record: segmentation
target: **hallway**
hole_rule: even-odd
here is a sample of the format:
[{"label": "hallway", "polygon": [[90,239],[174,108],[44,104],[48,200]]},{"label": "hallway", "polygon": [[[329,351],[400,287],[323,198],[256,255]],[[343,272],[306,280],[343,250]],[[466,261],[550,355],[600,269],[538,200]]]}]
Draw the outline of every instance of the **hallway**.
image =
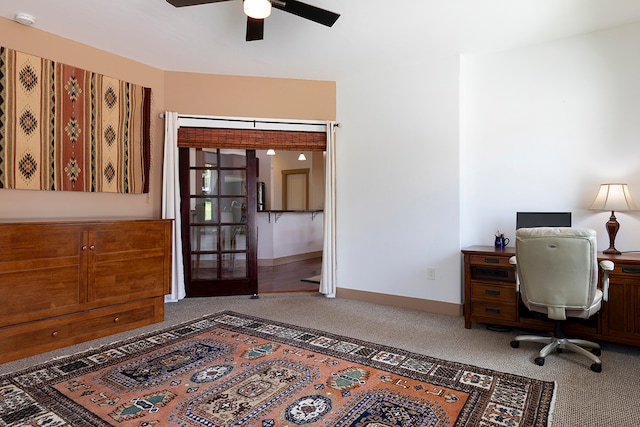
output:
[{"label": "hallway", "polygon": [[320,275],[321,269],[322,257],[274,266],[258,267],[258,293],[265,293],[294,292],[317,292],[320,284],[305,282],[301,280],[313,276]]}]

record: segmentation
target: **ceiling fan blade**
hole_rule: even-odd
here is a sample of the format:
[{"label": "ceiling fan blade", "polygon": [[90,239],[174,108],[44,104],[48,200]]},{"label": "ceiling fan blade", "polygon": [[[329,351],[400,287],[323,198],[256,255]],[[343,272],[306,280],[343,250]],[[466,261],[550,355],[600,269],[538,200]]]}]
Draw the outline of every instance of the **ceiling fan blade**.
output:
[{"label": "ceiling fan blade", "polygon": [[197,5],[214,3],[219,2],[226,1],[230,1],[228,0],[165,0],[169,3],[176,7],[180,7]]},{"label": "ceiling fan blade", "polygon": [[246,37],[246,41],[251,41],[262,40],[264,33],[264,19],[256,19],[249,17],[247,17]]},{"label": "ceiling fan blade", "polygon": [[336,22],[340,15],[333,12],[294,0],[272,0],[272,6],[276,8],[293,14],[298,16],[324,25],[330,27]]}]

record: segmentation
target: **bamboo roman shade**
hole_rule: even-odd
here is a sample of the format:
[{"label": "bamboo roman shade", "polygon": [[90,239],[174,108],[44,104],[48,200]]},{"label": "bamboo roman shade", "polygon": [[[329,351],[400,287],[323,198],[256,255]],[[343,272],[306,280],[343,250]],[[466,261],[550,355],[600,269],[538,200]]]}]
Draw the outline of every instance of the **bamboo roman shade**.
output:
[{"label": "bamboo roman shade", "polygon": [[326,151],[326,132],[290,131],[246,129],[214,128],[188,127],[180,127],[178,131],[178,147],[189,148],[230,148],[252,150],[265,150],[269,149],[293,151]]}]

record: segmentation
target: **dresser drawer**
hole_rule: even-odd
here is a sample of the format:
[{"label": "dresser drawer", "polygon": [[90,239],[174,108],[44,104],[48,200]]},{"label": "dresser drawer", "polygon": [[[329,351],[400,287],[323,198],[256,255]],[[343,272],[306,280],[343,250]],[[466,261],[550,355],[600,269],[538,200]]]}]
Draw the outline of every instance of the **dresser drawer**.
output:
[{"label": "dresser drawer", "polygon": [[474,321],[484,321],[491,324],[491,319],[499,320],[512,321],[516,321],[516,306],[512,303],[505,304],[498,302],[481,301],[473,300],[471,302],[471,315]]},{"label": "dresser drawer", "polygon": [[471,300],[484,300],[497,301],[505,303],[515,304],[517,296],[515,284],[509,285],[503,285],[495,283],[471,282]]},{"label": "dresser drawer", "polygon": [[158,318],[162,319],[164,312],[163,297],[135,301],[130,303],[111,306],[64,316],[55,317],[40,321],[30,322],[0,328],[0,363],[20,358],[116,333],[157,322]]}]

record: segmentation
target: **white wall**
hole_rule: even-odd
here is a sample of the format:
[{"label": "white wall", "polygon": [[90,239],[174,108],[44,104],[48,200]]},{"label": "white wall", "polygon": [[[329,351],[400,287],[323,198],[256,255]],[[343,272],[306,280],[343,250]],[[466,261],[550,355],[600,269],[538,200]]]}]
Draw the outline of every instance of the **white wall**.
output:
[{"label": "white wall", "polygon": [[[359,71],[337,80],[337,116],[342,125],[337,132],[336,158],[337,162],[337,287],[457,303],[461,300],[459,214],[458,96],[459,74],[459,57],[448,56],[386,69]],[[428,267],[436,267],[436,281],[427,280]]]},{"label": "white wall", "polygon": [[[636,202],[640,201],[640,23],[514,51],[463,58],[461,75],[463,106],[461,120],[461,247],[476,244],[493,245],[493,235],[498,228],[513,240],[516,211],[572,211],[574,225],[594,228],[598,233],[598,246],[601,251],[608,247],[608,238],[604,226],[610,213],[588,210],[601,182],[627,182]],[[621,225],[615,244],[618,250],[640,250],[640,215],[636,213],[615,213]]]},{"label": "white wall", "polygon": [[[337,287],[456,303],[462,303],[460,248],[476,244],[492,245],[495,231],[500,229],[513,239],[516,211],[573,211],[574,225],[597,229],[600,251],[609,247],[604,225],[610,214],[587,210],[601,182],[627,182],[638,204],[640,199],[640,23],[620,28],[506,52],[458,58],[446,57],[370,71],[360,71],[337,80],[337,118],[342,125],[337,134]],[[640,213],[617,213],[621,228],[615,243],[619,250],[640,250]],[[426,268],[436,267],[436,281],[427,280]]]},{"label": "white wall", "polygon": [[323,212],[312,213],[288,212],[280,214],[265,212],[257,212],[258,240],[258,260],[275,259],[316,252],[321,252],[323,248]]}]

